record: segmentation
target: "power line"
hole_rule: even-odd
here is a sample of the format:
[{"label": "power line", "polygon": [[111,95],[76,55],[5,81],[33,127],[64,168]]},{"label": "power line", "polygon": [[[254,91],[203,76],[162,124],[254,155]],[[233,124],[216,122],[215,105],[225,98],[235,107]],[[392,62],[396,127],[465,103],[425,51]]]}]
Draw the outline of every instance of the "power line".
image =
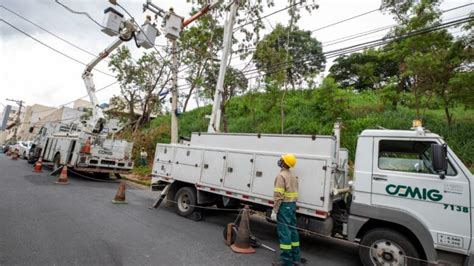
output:
[{"label": "power line", "polygon": [[[334,58],[346,54],[356,52],[362,50],[379,46],[396,41],[419,35],[428,33],[434,31],[443,29],[461,24],[467,22],[474,20],[474,18],[466,17],[462,19],[454,20],[446,22],[445,23],[414,31],[405,34],[400,36],[394,36],[370,41],[326,52],[323,52],[323,55],[326,55],[326,58]],[[281,63],[273,66],[269,69],[263,74],[257,74],[261,70],[257,69],[252,69],[242,72],[246,75],[256,74],[258,75],[247,77],[248,80],[257,78],[276,72],[281,71],[280,67],[287,67],[291,64]],[[294,61],[291,63],[300,62],[304,63],[306,62],[310,62],[307,57]],[[190,85],[184,84],[178,87],[184,87],[182,90],[190,88]]]},{"label": "power line", "polygon": [[[136,21],[136,20],[123,6],[118,3],[115,4],[120,7],[124,12],[130,16],[130,18],[132,18],[133,23],[138,27],[145,37],[150,44],[153,43],[149,38],[145,32],[142,28]],[[153,45],[153,48],[161,58],[164,62],[166,65],[167,63],[167,62],[164,57],[163,57],[158,49],[157,49],[155,45]]]},{"label": "power line", "polygon": [[[373,9],[375,10],[368,11],[350,18],[345,19],[338,21],[337,21],[329,25],[323,27],[328,28],[354,18],[363,16],[366,13],[374,12],[380,9]],[[455,10],[468,6],[473,5],[474,3],[470,3],[450,8],[451,9],[441,10],[440,13],[442,14]],[[377,32],[382,31],[383,28],[389,29],[389,27],[393,27],[398,25],[396,24],[391,24],[393,25],[389,25],[374,29],[373,28],[374,32],[373,33]],[[248,50],[255,50],[257,46],[251,46],[241,49],[236,50],[233,52],[238,52]],[[341,39],[347,38],[349,37],[353,37],[353,35],[348,35],[350,36],[341,37],[341,38],[329,41],[328,42],[334,41],[338,41]],[[363,34],[367,32],[365,32],[360,33],[354,35]],[[370,29],[369,33],[372,31]],[[320,29],[315,29],[318,30]],[[357,38],[352,38],[355,39]],[[324,42],[323,45],[325,44]]]},{"label": "power line", "polygon": [[[82,62],[77,59],[72,57],[65,53],[60,51],[53,47],[45,43],[34,37],[22,30],[13,25],[4,19],[0,19],[0,21],[4,22],[6,24],[19,32],[30,38],[46,47],[63,56],[66,57],[71,60],[82,65],[87,66],[87,64]],[[95,69],[94,70],[108,76],[113,77],[115,76],[100,70],[96,69]]]},{"label": "power line", "polygon": [[[77,100],[79,100],[87,97],[90,95],[85,95],[81,97],[65,103],[57,106],[57,107],[54,108],[60,108],[75,102]],[[118,83],[120,81],[115,81],[101,88],[96,90],[95,92],[99,92],[104,90]],[[46,110],[42,111],[36,112],[37,113],[49,112],[51,110]]]},{"label": "power line", "polygon": [[[353,45],[343,48],[337,49],[322,53],[328,58],[333,58],[342,55],[363,50],[368,48],[372,48],[393,42],[416,36],[458,25],[474,20],[474,18],[470,17],[465,18],[451,21],[434,26],[423,29],[410,32],[400,36],[393,36]],[[280,71],[280,67],[284,66],[285,67],[284,63],[272,66],[266,74],[259,75],[253,77],[247,78],[250,79],[257,78],[264,75]],[[297,62],[301,63],[312,62],[306,57],[295,61],[291,63]],[[258,69],[252,69],[243,73],[246,74],[255,74],[261,71]],[[272,71],[276,69],[278,71]],[[285,66],[288,67],[289,64]]]},{"label": "power line", "polygon": [[77,11],[74,10],[70,8],[64,4],[63,4],[57,0],[55,0],[55,2],[63,7],[70,12],[76,14],[84,15],[86,16],[93,22],[97,25],[102,28],[104,28],[104,26],[103,26],[91,17],[87,12]]},{"label": "power line", "polygon": [[[359,38],[367,34],[371,34],[393,28],[399,24],[392,24],[390,25],[389,25],[373,29],[368,31],[360,32],[356,34],[351,35],[335,39],[329,41],[323,42],[321,43],[325,46],[329,46],[335,44],[334,42],[341,43],[337,41],[343,40],[346,41]],[[458,6],[448,9],[440,11],[441,14],[447,13],[452,11],[455,10],[463,8],[474,4],[474,3],[468,3],[470,4],[466,4]]]},{"label": "power line", "polygon": [[[234,28],[233,32],[234,32],[246,26],[263,19],[274,15],[278,13],[286,10],[303,3],[307,1],[304,0],[297,3],[290,5],[278,10],[271,13],[265,15],[254,20],[252,20],[238,27]],[[309,6],[314,4],[307,4],[309,5],[301,6],[300,8]]]},{"label": "power line", "polygon": [[367,31],[361,32],[351,35],[335,39],[330,40],[325,42],[322,42],[323,46],[330,46],[338,43],[343,42],[350,40],[356,39],[364,36],[376,33],[386,30],[388,30],[392,28],[398,24],[391,24],[393,25],[389,25],[382,27],[377,28]]},{"label": "power line", "polygon": [[313,30],[310,31],[313,32],[314,32],[331,27],[348,21],[353,19],[361,17],[372,13],[381,10],[379,9],[375,9],[368,11],[351,17],[335,22],[321,27]]},{"label": "power line", "polygon": [[444,13],[459,9],[465,7],[472,5],[474,5],[474,3],[468,3],[470,4],[466,4],[459,6],[458,6],[448,9],[441,11],[441,13]]},{"label": "power line", "polygon": [[97,56],[97,55],[89,51],[82,48],[67,40],[48,30],[34,22],[25,17],[18,13],[2,5],[0,7],[4,8],[4,9],[22,19],[37,27],[53,36],[62,41],[86,53],[95,57]]}]

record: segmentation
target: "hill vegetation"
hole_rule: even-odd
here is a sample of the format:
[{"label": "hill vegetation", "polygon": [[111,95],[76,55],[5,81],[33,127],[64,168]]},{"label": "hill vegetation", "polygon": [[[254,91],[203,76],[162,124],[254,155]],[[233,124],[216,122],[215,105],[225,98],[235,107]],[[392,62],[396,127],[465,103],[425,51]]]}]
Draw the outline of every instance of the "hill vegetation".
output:
[{"label": "hill vegetation", "polygon": [[[324,86],[316,89],[298,90],[287,92],[284,108],[286,116],[284,126],[284,133],[291,134],[331,134],[333,125],[337,118],[341,117],[343,122],[342,139],[342,146],[348,148],[352,161],[356,146],[357,136],[365,129],[385,128],[390,129],[410,129],[412,121],[416,116],[416,112],[411,94],[407,93],[403,96],[403,104],[395,108],[385,104],[382,97],[373,91],[365,91],[360,93]],[[257,133],[281,133],[280,99],[283,92],[255,92],[231,99],[226,105],[228,125],[228,132]],[[474,161],[474,118],[473,111],[461,106],[453,107],[453,122],[448,126],[443,109],[438,103],[433,103],[421,112],[424,126],[431,131],[441,135],[455,152],[468,167],[473,167]],[[156,143],[170,143],[170,115],[165,115],[153,120],[143,128],[135,139],[135,146],[144,147],[153,155]],[[207,130],[208,120],[205,116],[211,112],[211,106],[204,106],[179,115],[180,136],[189,138],[192,132],[203,132]]]}]

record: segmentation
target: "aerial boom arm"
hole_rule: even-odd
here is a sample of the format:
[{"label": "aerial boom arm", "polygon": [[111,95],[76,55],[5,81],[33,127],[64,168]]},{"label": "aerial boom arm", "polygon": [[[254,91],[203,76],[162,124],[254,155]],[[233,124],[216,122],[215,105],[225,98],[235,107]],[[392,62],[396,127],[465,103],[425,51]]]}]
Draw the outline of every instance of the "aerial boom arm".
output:
[{"label": "aerial boom arm", "polygon": [[102,110],[99,106],[99,103],[96,94],[95,83],[94,85],[92,70],[104,59],[112,52],[116,49],[126,40],[130,39],[136,30],[135,26],[132,21],[125,21],[123,24],[124,26],[119,38],[110,45],[88,64],[87,64],[85,69],[82,75],[87,92],[91,102],[93,110],[92,118],[87,126],[88,131],[92,133],[100,133],[102,130],[106,121]]},{"label": "aerial boom arm", "polygon": [[82,76],[88,94],[92,105],[93,111],[92,118],[87,128],[93,133],[99,133],[101,132],[105,123],[105,118],[102,110],[99,106],[99,103],[96,94],[95,84],[94,84],[92,71],[97,64],[98,64],[105,58],[114,50],[121,45],[124,41],[120,38],[115,41],[88,64],[85,69]]}]

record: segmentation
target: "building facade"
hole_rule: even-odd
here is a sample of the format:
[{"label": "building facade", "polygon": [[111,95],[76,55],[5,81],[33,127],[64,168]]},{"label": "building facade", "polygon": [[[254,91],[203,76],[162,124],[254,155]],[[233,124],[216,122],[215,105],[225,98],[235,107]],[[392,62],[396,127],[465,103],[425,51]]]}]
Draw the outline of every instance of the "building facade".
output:
[{"label": "building facade", "polygon": [[32,140],[35,134],[34,129],[34,125],[57,110],[56,108],[46,106],[37,104],[26,107],[25,114],[22,119],[21,124],[18,131],[18,139],[27,141],[28,140]]}]

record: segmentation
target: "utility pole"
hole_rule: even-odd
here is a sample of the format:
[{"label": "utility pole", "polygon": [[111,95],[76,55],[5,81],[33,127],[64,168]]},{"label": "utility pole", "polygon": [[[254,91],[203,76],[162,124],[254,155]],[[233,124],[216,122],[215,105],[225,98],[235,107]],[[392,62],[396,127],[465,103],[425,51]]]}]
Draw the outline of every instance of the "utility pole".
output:
[{"label": "utility pole", "polygon": [[170,8],[169,12],[165,12],[163,9],[152,3],[152,0],[147,0],[143,7],[144,11],[148,10],[163,18],[163,21],[165,37],[171,41],[171,55],[172,87],[171,91],[172,95],[171,100],[171,143],[178,143],[178,120],[177,116],[178,96],[178,70],[177,47],[177,40],[180,36],[183,29],[190,24],[221,4],[222,0],[212,0],[202,9],[188,19],[185,19],[175,14],[172,8]]},{"label": "utility pole", "polygon": [[177,43],[176,39],[171,40],[171,60],[172,82],[172,91],[171,125],[171,143],[178,143],[178,120],[177,116],[178,94],[178,72],[177,49]]},{"label": "utility pole", "polygon": [[17,136],[17,132],[20,122],[20,116],[21,112],[24,102],[25,101],[20,100],[6,99],[7,101],[14,102],[17,104],[18,104],[19,108],[15,121],[15,125],[13,138],[13,142],[16,142]]},{"label": "utility pole", "polygon": [[231,7],[228,19],[227,19],[224,31],[224,44],[218,78],[215,92],[214,97],[214,101],[211,114],[208,129],[208,133],[214,133],[219,132],[221,116],[221,104],[223,92],[223,88],[226,71],[227,67],[228,59],[230,55],[230,50],[232,46],[232,40],[233,28],[238,8],[241,0],[234,0]]}]

